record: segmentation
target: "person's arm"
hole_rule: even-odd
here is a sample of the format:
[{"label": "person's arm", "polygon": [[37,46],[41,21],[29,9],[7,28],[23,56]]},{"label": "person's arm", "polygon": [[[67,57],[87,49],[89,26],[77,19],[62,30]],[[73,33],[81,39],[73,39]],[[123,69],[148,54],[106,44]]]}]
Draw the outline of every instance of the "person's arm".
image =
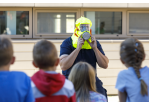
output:
[{"label": "person's arm", "polygon": [[94,48],[96,49],[93,49],[95,53],[98,65],[100,65],[98,66],[106,69],[108,66],[109,61],[108,58],[99,51],[98,48]]},{"label": "person's arm", "polygon": [[[65,54],[60,56],[60,66],[63,71],[64,71],[70,68],[73,64],[75,60],[78,55],[79,51],[81,50],[82,46],[84,43],[84,42],[83,38],[79,37],[77,45],[77,48],[69,55]],[[80,34],[80,36],[81,36],[81,35]]]},{"label": "person's arm", "polygon": [[65,55],[67,54],[60,56],[60,66],[63,71],[64,71],[70,68],[73,64],[76,58],[77,57],[80,50],[79,49],[75,49],[70,55]]},{"label": "person's arm", "polygon": [[127,95],[126,92],[122,92],[118,91],[119,99],[120,102],[126,102]]},{"label": "person's arm", "polygon": [[97,60],[97,64],[98,62],[99,67],[105,68],[105,70],[108,66],[109,61],[107,57],[100,52],[97,47],[96,37],[95,39],[95,37],[91,37],[91,42],[92,40],[91,44],[88,40],[87,42],[89,43],[93,50],[95,54]]}]

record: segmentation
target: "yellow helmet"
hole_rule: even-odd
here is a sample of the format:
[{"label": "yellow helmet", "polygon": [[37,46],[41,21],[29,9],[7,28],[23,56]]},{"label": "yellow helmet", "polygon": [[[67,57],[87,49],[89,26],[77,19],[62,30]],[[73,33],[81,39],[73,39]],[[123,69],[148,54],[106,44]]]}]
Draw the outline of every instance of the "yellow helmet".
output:
[{"label": "yellow helmet", "polygon": [[[75,25],[75,29],[73,35],[71,36],[72,40],[73,47],[76,48],[77,48],[77,44],[79,36],[84,32],[81,32],[80,29],[80,25],[83,24],[89,24],[91,28],[92,25],[92,23],[90,19],[86,18],[81,16],[81,18],[77,19]],[[85,40],[84,45],[82,45],[82,49],[92,49],[88,42]],[[89,33],[91,34],[92,37],[91,29],[90,29]],[[89,42],[91,42],[91,38],[89,38]]]},{"label": "yellow helmet", "polygon": [[90,24],[90,28],[92,25],[92,21],[91,23],[90,19],[80,16],[82,17],[78,19],[77,20],[75,24],[75,25],[79,30],[80,28],[80,24]]}]

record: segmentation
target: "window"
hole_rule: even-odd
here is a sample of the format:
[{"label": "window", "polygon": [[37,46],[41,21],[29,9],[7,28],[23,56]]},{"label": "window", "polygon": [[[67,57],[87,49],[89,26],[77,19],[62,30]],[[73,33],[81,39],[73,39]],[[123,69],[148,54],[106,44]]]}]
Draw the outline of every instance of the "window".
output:
[{"label": "window", "polygon": [[69,33],[73,33],[73,32],[75,28],[76,14],[74,13],[51,13],[47,12],[41,13],[43,12],[38,12],[37,15],[37,34],[48,34],[63,33],[61,34]]},{"label": "window", "polygon": [[30,13],[31,11],[29,9],[27,10],[20,9],[22,10],[15,8],[17,9],[12,8],[14,9],[8,9],[7,7],[7,10],[4,10],[0,9],[0,35],[8,35],[12,38],[19,38],[26,37],[24,38],[29,38],[33,37],[31,35],[32,29],[31,31],[32,24],[30,24],[31,22],[30,18],[31,18]]},{"label": "window", "polygon": [[79,11],[81,10],[79,9],[75,9],[71,8],[67,9],[61,8],[35,8],[33,9],[34,13],[33,17],[34,21],[33,19],[34,25],[33,38],[54,38],[52,39],[61,38],[66,38],[72,35],[73,33],[74,32],[76,19],[80,17]]},{"label": "window", "polygon": [[128,11],[128,15],[127,19],[128,17],[127,21],[128,19],[128,24],[127,25],[128,29],[127,34],[130,35],[149,35],[149,19],[148,21],[149,17],[149,12],[141,11],[143,12],[137,11]]},{"label": "window", "polygon": [[92,21],[92,25],[91,30],[92,28],[92,34],[114,34],[112,35],[117,34],[122,34],[122,12],[102,11],[103,12],[99,11],[85,11],[84,14],[84,16],[88,18]]},{"label": "window", "polygon": [[29,11],[0,11],[0,22],[1,20],[0,25],[0,34],[13,35],[18,35],[22,34],[27,35],[29,34]]}]

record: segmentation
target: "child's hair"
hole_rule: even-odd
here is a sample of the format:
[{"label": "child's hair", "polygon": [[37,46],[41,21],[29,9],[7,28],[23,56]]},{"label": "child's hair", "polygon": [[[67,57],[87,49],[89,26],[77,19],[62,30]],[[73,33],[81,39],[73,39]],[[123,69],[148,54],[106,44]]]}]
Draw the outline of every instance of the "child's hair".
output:
[{"label": "child's hair", "polygon": [[135,38],[129,38],[127,39],[121,43],[120,53],[121,59],[127,66],[132,67],[133,67],[138,78],[141,82],[141,94],[144,95],[148,95],[147,85],[146,84],[142,78],[141,77],[139,69],[141,68],[142,61],[144,60],[145,56],[145,54],[143,46],[141,42]]},{"label": "child's hair", "polygon": [[53,67],[58,57],[57,55],[57,51],[55,45],[51,42],[44,39],[42,39],[42,40],[36,43],[33,49],[33,59],[36,65],[41,69],[46,69],[50,67]]},{"label": "child's hair", "polygon": [[9,63],[11,60],[13,56],[13,48],[12,43],[10,38],[4,35],[1,35],[0,38],[0,67],[4,66],[8,64],[9,64]]},{"label": "child's hair", "polygon": [[95,71],[93,67],[89,64],[85,62],[80,62],[76,64],[75,64],[71,70],[71,71],[68,78],[69,78],[70,82],[71,80],[74,85],[75,90],[76,92],[76,96],[77,98],[80,102],[91,101],[89,100],[90,96],[89,91],[93,91],[96,92],[95,77]]}]

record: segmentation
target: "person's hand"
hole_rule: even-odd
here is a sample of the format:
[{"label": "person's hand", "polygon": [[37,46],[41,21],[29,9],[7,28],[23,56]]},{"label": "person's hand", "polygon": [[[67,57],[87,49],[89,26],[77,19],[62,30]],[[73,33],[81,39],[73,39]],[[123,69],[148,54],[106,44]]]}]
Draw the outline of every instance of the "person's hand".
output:
[{"label": "person's hand", "polygon": [[95,37],[91,36],[91,44],[88,39],[87,42],[89,43],[93,50],[97,48],[97,44],[96,39]]},{"label": "person's hand", "polygon": [[81,39],[81,34],[78,39],[77,45],[77,49],[80,50],[81,50],[82,46],[83,45],[85,40],[82,38]]}]

